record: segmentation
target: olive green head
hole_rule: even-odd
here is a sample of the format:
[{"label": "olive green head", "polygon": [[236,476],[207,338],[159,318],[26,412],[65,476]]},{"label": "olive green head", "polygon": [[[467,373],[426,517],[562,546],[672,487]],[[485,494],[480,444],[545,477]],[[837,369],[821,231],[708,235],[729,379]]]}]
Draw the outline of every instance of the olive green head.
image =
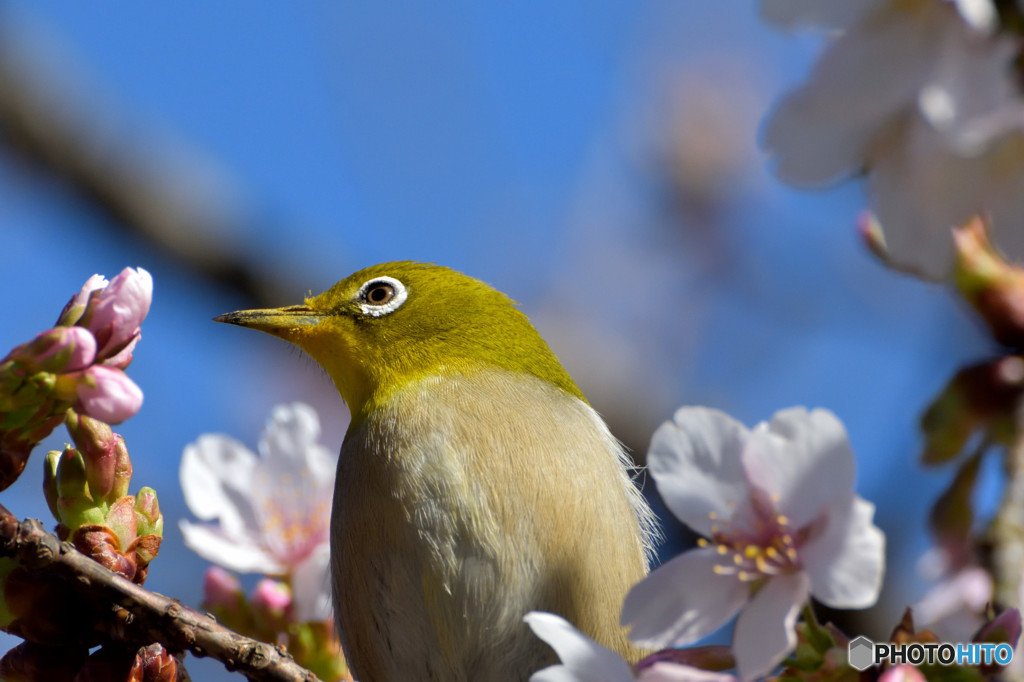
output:
[{"label": "olive green head", "polygon": [[351,411],[357,422],[401,387],[426,375],[459,375],[490,367],[534,375],[548,381],[583,400],[581,392],[526,317],[508,297],[483,282],[442,266],[404,261],[377,265],[358,271],[321,294],[307,298],[303,304],[274,309],[240,311],[218,316],[216,320],[263,331],[298,345],[328,372]]}]

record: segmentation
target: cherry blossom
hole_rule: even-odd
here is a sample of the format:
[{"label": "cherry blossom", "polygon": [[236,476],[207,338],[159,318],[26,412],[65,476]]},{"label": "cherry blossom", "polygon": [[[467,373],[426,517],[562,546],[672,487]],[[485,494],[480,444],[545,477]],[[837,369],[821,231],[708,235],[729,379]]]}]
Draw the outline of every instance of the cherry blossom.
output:
[{"label": "cherry blossom", "polygon": [[255,454],[233,438],[218,434],[205,434],[185,449],[179,474],[185,499],[192,512],[204,523],[180,522],[186,545],[208,560],[232,571],[255,572],[291,579],[298,621],[326,621],[330,612],[330,594],[327,574],[328,564],[329,519],[334,483],[335,458],[318,441],[321,426],[314,410],[305,404],[298,403],[275,406]]},{"label": "cherry blossom", "polygon": [[794,621],[810,595],[833,608],[866,608],[878,600],[884,565],[884,535],[872,522],[874,506],[853,493],[854,459],[843,424],[829,411],[790,408],[749,430],[722,412],[704,408],[682,408],[654,433],[648,459],[649,469],[667,506],[679,518],[703,537],[697,548],[668,561],[631,589],[625,600],[621,618],[633,642],[643,647],[660,648],[689,644],[719,628],[740,612],[734,631],[733,646],[739,677],[746,680],[768,673],[795,646]]},{"label": "cherry blossom", "polygon": [[534,673],[529,682],[736,682],[732,675],[703,670],[695,667],[672,662],[657,662],[636,671],[616,653],[602,646],[574,628],[568,621],[555,614],[543,612],[530,612],[523,619],[538,637],[550,645],[558,655],[561,663]]},{"label": "cherry blossom", "polygon": [[1024,103],[1012,64],[1020,48],[1013,40],[994,31],[998,16],[990,0],[761,0],[764,18],[786,29],[816,28],[834,35],[807,83],[785,96],[765,123],[762,139],[778,177],[795,186],[821,186],[866,171],[871,207],[883,228],[890,259],[900,267],[933,279],[949,275],[954,257],[951,229],[982,213],[991,219],[994,241],[1011,256],[1024,256],[1024,232],[1017,223],[1024,206]]}]

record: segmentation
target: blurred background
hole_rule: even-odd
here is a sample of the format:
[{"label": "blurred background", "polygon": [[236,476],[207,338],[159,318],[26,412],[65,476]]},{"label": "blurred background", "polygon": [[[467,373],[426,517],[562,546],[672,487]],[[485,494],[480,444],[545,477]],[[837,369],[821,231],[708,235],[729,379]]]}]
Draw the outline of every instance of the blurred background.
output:
[{"label": "blurred background", "polygon": [[[133,487],[156,487],[166,522],[165,539],[146,586],[197,607],[205,563],[184,547],[176,522],[187,515],[177,478],[182,448],[203,432],[227,432],[254,448],[272,404],[302,399],[323,416],[325,444],[340,445],[347,420],[345,407],[324,375],[282,341],[210,322],[214,315],[239,308],[296,303],[367,264],[403,259],[437,262],[485,280],[518,300],[617,435],[642,462],[651,431],[684,403],[718,407],[751,425],[790,405],[827,406],[845,422],[859,459],[858,492],[878,505],[877,521],[888,535],[889,569],[883,601],[855,627],[880,638],[925,588],[913,565],[928,546],[926,512],[953,472],[920,470],[917,417],[958,366],[987,355],[984,336],[947,290],[887,271],[859,244],[854,225],[865,198],[855,182],[813,195],[788,189],[770,176],[757,146],[758,124],[780,94],[804,78],[821,43],[811,36],[783,36],[759,21],[755,3],[621,0],[549,4],[371,2],[68,3],[57,0],[7,0],[0,16],[0,354],[52,325],[65,302],[93,272],[113,276],[125,266],[144,266],[155,278],[154,302],[129,374],[146,392],[142,412],[121,426],[136,466]],[[42,457],[39,451],[1,501],[19,516],[49,517],[40,490]],[[189,663],[195,679],[232,679],[214,663]],[[998,497],[991,471],[979,497],[982,519]],[[672,556],[689,540],[677,526],[670,526],[663,556]],[[39,450],[61,447],[66,437],[60,429]]]}]

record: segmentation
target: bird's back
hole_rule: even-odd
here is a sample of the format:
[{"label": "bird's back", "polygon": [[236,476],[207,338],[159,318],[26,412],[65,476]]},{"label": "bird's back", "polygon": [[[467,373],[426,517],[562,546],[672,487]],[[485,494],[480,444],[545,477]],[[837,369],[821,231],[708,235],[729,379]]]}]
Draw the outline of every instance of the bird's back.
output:
[{"label": "bird's back", "polygon": [[339,629],[353,672],[363,682],[421,680],[489,682],[526,680],[531,673],[556,660],[547,645],[532,635],[521,619],[530,609],[558,612],[605,646],[627,653],[627,643],[617,621],[625,591],[646,573],[652,514],[632,484],[620,448],[596,413],[585,403],[537,377],[500,370],[482,370],[468,374],[427,376],[398,391],[390,402],[350,430],[342,447],[332,519],[332,568]]}]

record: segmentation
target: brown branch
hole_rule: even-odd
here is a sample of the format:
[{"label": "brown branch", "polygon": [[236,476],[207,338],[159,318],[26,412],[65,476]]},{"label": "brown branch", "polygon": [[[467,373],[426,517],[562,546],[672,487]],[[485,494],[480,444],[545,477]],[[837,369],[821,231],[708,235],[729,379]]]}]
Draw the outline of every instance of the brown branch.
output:
[{"label": "brown branch", "polygon": [[211,617],[181,604],[175,600],[147,590],[103,567],[45,530],[40,521],[32,519],[20,521],[0,504],[0,557],[11,557],[31,571],[44,571],[63,578],[86,597],[123,608],[118,626],[103,628],[107,635],[129,644],[142,645],[157,641],[173,652],[188,651],[199,657],[211,657],[223,663],[228,670],[242,672],[248,679],[263,682],[321,682],[314,674],[298,665],[284,649],[245,637],[219,624]]},{"label": "brown branch", "polygon": [[988,539],[991,544],[990,564],[994,582],[993,598],[996,604],[1003,608],[1021,608],[1020,591],[1022,579],[1021,569],[1024,564],[1024,404],[1015,408],[1016,434],[1013,442],[1007,450],[1005,463],[1006,483],[1000,506],[990,525]]},{"label": "brown branch", "polygon": [[[0,15],[0,148],[8,149],[58,179],[110,219],[108,226],[149,242],[174,261],[222,287],[232,289],[259,306],[278,305],[304,289],[296,285],[301,273],[281,272],[256,261],[253,254],[245,252],[246,225],[258,215],[257,207],[249,205],[208,158],[180,142],[172,158],[142,132],[127,130],[113,103],[104,101],[103,92],[81,92],[89,79],[81,73],[57,74],[41,65],[38,57],[19,45],[16,21],[8,11]],[[192,188],[196,177],[212,176],[213,182],[204,182],[202,193]],[[74,96],[62,82],[74,77],[80,94]]]}]

